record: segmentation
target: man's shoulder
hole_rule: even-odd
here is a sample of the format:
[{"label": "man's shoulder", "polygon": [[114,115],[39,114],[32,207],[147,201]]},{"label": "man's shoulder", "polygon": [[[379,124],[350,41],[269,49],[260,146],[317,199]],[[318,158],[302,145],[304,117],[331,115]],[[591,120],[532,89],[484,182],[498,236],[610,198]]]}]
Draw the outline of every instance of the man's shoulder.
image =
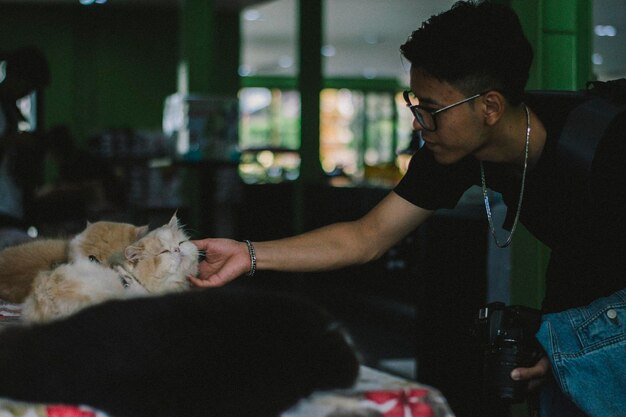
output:
[{"label": "man's shoulder", "polygon": [[587,193],[592,176],[604,171],[614,172],[616,167],[622,165],[626,144],[626,79],[625,83],[603,82],[590,83],[588,89],[579,92],[567,91],[546,91],[528,92],[528,104],[537,113],[551,135],[557,169],[580,188],[578,194]]},{"label": "man's shoulder", "polygon": [[[578,109],[578,116],[588,116],[592,118],[598,118],[598,113],[608,110],[614,114],[621,113],[626,106],[626,78],[607,81],[592,81],[587,83],[587,89],[575,91],[557,90],[531,90],[526,92],[524,100],[527,105],[535,111],[543,122],[549,124],[553,129],[555,126],[559,128],[566,124],[568,118],[573,111]],[[585,108],[596,109],[588,113],[582,105],[591,101]]]},{"label": "man's shoulder", "polygon": [[546,127],[547,131],[560,131],[572,111],[590,98],[589,95],[579,91],[540,90],[533,90],[526,93],[524,101],[539,117]]}]

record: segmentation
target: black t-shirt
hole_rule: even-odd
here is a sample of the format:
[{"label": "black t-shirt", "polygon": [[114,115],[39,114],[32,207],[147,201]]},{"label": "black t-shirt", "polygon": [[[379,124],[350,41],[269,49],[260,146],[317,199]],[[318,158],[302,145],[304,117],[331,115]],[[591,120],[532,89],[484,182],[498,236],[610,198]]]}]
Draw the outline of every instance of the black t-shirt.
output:
[{"label": "black t-shirt", "polygon": [[[528,171],[519,221],[538,239],[552,250],[546,277],[546,293],[543,305],[544,312],[553,312],[587,304],[597,298],[608,295],[626,286],[626,120],[610,128],[617,134],[609,135],[599,145],[592,164],[591,194],[583,193],[584,188],[574,182],[575,176],[560,167],[557,158],[559,136],[566,119],[574,104],[557,106],[529,98],[525,101],[541,119],[547,131],[547,140],[538,163]],[[407,173],[394,191],[409,202],[426,209],[453,208],[469,186],[480,184],[480,163],[470,156],[453,165],[441,165],[436,162],[431,151],[422,146],[413,157]],[[501,194],[508,209],[504,227],[510,229],[517,207],[521,182],[521,171],[502,164],[484,163],[487,186]]]}]

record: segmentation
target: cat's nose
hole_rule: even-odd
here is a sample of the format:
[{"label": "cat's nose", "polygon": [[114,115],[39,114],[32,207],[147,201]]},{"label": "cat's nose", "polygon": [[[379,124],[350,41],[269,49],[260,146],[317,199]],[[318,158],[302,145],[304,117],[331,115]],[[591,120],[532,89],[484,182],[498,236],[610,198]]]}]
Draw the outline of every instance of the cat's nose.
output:
[{"label": "cat's nose", "polygon": [[174,250],[175,253],[179,253],[180,251],[180,247],[176,247]]}]

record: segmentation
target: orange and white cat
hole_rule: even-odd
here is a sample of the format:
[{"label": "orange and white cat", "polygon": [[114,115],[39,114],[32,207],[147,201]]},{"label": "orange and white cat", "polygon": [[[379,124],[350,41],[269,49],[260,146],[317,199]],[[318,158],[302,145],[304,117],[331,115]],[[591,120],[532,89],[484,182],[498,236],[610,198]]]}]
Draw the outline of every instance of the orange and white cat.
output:
[{"label": "orange and white cat", "polygon": [[34,279],[40,271],[50,271],[60,265],[69,261],[75,261],[81,258],[90,258],[105,262],[115,253],[122,250],[131,243],[145,235],[148,231],[148,227],[116,222],[100,221],[92,223],[88,223],[86,228],[72,239],[39,239],[3,249],[0,253],[0,299],[14,303],[22,303],[31,291]]},{"label": "orange and white cat", "polygon": [[40,272],[33,283],[33,291],[25,300],[22,312],[22,320],[29,322],[41,322],[65,317],[91,305],[114,299],[120,299],[183,291],[191,288],[187,276],[197,274],[198,250],[180,226],[175,214],[168,223],[154,230],[109,258],[107,263],[103,263],[100,259],[80,257],[76,260],[62,265],[51,271]]}]

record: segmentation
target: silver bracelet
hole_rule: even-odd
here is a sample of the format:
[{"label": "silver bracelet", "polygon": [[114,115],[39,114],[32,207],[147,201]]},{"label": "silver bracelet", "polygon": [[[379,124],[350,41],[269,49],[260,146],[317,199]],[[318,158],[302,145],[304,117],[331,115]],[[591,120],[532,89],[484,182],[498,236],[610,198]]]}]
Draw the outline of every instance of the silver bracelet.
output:
[{"label": "silver bracelet", "polygon": [[256,256],[253,244],[250,240],[244,240],[247,246],[250,258],[251,265],[250,266],[250,270],[245,275],[251,277],[255,274],[256,270]]}]

